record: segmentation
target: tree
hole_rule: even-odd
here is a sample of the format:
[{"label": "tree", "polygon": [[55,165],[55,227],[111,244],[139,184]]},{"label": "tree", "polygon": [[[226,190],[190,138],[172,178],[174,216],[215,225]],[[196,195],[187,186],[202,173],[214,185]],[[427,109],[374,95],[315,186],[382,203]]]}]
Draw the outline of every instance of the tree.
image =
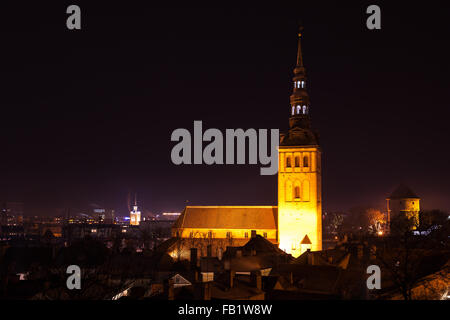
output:
[{"label": "tree", "polygon": [[445,236],[445,241],[436,241],[436,232],[441,236],[439,232],[441,228],[447,231],[445,221],[442,227],[425,235],[416,235],[413,228],[418,226],[416,219],[412,219],[405,215],[399,215],[391,218],[391,236],[383,239],[383,246],[377,250],[377,258],[381,263],[385,270],[389,271],[390,279],[400,291],[405,300],[413,300],[413,290],[421,282],[423,286],[427,286],[427,282],[423,282],[423,278],[430,272],[435,272],[435,278],[440,277],[439,270],[433,270],[430,261],[443,260],[436,264],[433,268],[438,268],[448,260],[448,255],[445,250],[448,246],[448,232]]},{"label": "tree", "polygon": [[146,250],[151,248],[151,242],[153,239],[153,233],[149,227],[141,226],[139,229],[139,247],[143,247]]},{"label": "tree", "polygon": [[326,214],[323,222],[327,233],[330,234],[335,234],[340,233],[344,220],[344,214],[336,212],[331,212]]},{"label": "tree", "polygon": [[372,208],[368,208],[365,212],[368,228],[372,233],[376,233],[380,231],[381,231],[381,226],[385,224],[386,224],[386,218],[384,213],[383,213],[379,210]]},{"label": "tree", "polygon": [[375,233],[379,231],[382,225],[386,223],[386,219],[384,214],[379,210],[372,207],[366,206],[357,206],[350,209],[349,210],[347,215],[344,220],[343,225],[345,227],[346,231],[355,232],[355,231],[362,234],[371,233]]},{"label": "tree", "polygon": [[424,231],[437,228],[437,227],[447,225],[448,221],[449,214],[443,211],[436,209],[432,209],[434,210],[423,210],[419,212],[419,225],[418,230],[420,231]]}]

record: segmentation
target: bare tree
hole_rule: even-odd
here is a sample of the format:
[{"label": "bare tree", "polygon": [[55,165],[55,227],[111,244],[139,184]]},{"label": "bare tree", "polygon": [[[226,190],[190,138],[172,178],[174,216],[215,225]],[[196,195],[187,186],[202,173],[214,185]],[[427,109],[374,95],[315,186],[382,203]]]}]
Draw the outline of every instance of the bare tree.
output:
[{"label": "bare tree", "polygon": [[445,251],[438,247],[429,245],[429,243],[436,243],[433,240],[433,235],[424,236],[414,235],[414,227],[417,227],[417,219],[412,219],[405,215],[400,215],[393,218],[391,222],[391,232],[392,236],[384,239],[383,247],[378,250],[377,258],[381,263],[385,270],[389,271],[389,278],[396,286],[400,291],[405,300],[411,300],[414,298],[413,289],[423,284],[424,273],[423,266],[426,258],[435,255],[443,255],[445,261]]}]

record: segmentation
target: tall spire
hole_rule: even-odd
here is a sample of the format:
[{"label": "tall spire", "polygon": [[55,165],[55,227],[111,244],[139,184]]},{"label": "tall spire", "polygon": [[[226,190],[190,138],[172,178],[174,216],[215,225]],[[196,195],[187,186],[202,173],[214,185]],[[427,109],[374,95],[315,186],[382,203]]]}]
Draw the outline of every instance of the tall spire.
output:
[{"label": "tall spire", "polygon": [[301,43],[303,35],[303,28],[299,27],[298,37],[297,60],[294,70],[293,83],[293,91],[290,97],[290,111],[289,123],[290,129],[284,134],[280,135],[280,145],[285,146],[294,146],[319,145],[318,134],[311,129],[310,110],[311,107],[308,93],[306,89],[307,83],[306,71],[304,66]]},{"label": "tall spire", "polygon": [[304,67],[303,61],[303,57],[301,45],[301,40],[303,33],[303,27],[299,26],[298,37],[297,60],[294,70],[293,85],[294,83],[293,92],[290,98],[290,117],[289,122],[291,128],[295,127],[310,128],[309,117],[310,107],[309,96],[306,90],[306,71]]},{"label": "tall spire", "polygon": [[297,67],[303,67],[303,59],[301,47],[301,39],[303,28],[302,26],[299,27],[298,36],[298,42],[297,59]]}]

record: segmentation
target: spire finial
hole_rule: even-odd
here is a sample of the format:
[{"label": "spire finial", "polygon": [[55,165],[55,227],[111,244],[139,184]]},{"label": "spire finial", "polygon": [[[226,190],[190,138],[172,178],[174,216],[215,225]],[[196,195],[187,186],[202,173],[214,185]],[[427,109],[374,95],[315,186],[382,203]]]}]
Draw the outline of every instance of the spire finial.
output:
[{"label": "spire finial", "polygon": [[301,39],[303,30],[303,26],[301,25],[299,26],[298,35],[298,44],[297,61],[297,67],[303,67],[303,60],[301,46]]}]

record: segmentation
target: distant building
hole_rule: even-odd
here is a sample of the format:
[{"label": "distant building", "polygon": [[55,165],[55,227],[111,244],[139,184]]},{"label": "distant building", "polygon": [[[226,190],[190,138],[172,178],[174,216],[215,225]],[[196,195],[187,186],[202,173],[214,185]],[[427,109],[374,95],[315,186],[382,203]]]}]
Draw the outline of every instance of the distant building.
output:
[{"label": "distant building", "polygon": [[137,226],[140,224],[141,218],[141,213],[138,209],[136,198],[135,196],[135,200],[132,211],[130,213],[130,225],[134,225]]},{"label": "distant building", "polygon": [[85,238],[87,236],[101,240],[109,240],[118,235],[121,234],[122,228],[121,226],[113,224],[80,224],[69,224],[65,225],[62,229],[62,235],[65,240],[69,242]]},{"label": "distant building", "polygon": [[101,223],[110,224],[114,223],[115,211],[112,209],[99,208],[95,208],[94,210],[93,208],[93,215],[94,219],[97,223]]},{"label": "distant building", "polygon": [[407,216],[409,218],[414,218],[417,223],[419,218],[420,204],[420,197],[415,194],[410,188],[402,184],[395,189],[395,191],[387,198],[388,224],[389,224],[392,218],[401,215]]},{"label": "distant building", "polygon": [[0,213],[0,224],[3,225],[15,226],[16,225],[22,225],[23,223],[24,208],[24,204],[20,202],[6,202],[5,204],[4,202],[2,209]]},{"label": "distant building", "polygon": [[165,212],[158,218],[161,220],[174,220],[178,219],[178,217],[182,214],[178,212]]},{"label": "distant building", "polygon": [[0,227],[1,225],[6,226],[7,224],[7,212],[6,203],[2,208],[0,214]]}]

